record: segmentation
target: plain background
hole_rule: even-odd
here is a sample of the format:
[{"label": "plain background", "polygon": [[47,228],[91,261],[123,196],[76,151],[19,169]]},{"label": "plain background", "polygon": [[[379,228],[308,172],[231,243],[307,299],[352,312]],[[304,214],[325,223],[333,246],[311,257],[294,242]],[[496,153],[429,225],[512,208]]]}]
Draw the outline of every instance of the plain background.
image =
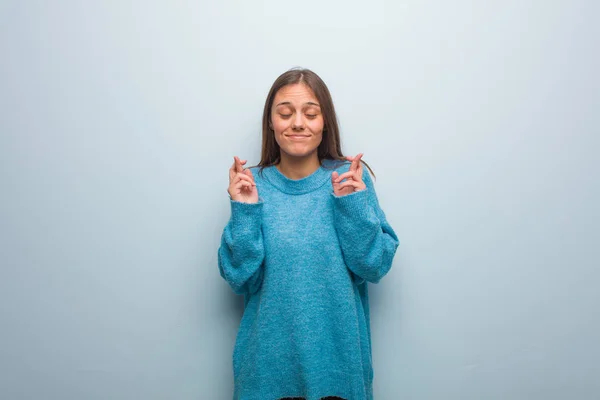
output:
[{"label": "plain background", "polygon": [[377,285],[370,284],[376,400],[465,399],[600,399],[600,264],[598,151],[600,146],[599,3],[594,1],[380,1],[226,2],[190,1],[149,2],[128,0],[96,2],[1,1],[0,11],[0,399],[231,399],[232,383],[231,355],[243,304],[219,275],[216,257],[222,231],[229,217],[228,170],[235,154],[257,164],[260,153],[260,118],[268,89],[277,76],[295,65],[313,69],[329,84],[339,116],[345,154],[362,153],[377,175],[376,187],[380,203],[401,241],[391,272]]}]

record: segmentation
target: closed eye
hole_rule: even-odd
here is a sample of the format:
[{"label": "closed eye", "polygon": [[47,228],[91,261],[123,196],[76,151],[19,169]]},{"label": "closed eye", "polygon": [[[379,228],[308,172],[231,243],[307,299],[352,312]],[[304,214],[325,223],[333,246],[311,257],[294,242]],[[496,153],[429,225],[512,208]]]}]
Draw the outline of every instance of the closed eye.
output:
[{"label": "closed eye", "polygon": [[[292,114],[280,114],[280,117],[284,119],[290,118]],[[317,117],[319,115],[317,114],[306,114],[306,117],[313,119]]]}]

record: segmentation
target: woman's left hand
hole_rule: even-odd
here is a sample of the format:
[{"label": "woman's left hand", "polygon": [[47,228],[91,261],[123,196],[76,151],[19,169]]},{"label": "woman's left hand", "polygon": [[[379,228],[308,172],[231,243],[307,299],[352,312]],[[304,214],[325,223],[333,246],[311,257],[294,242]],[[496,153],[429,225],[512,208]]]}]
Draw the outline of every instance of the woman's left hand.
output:
[{"label": "woman's left hand", "polygon": [[[356,157],[346,156],[347,159],[352,162],[350,166],[349,171],[339,175],[337,171],[334,171],[331,177],[335,196],[341,196],[353,193],[354,192],[366,189],[366,186],[362,179],[363,171],[361,160],[363,153],[359,153]],[[344,182],[340,182],[345,179],[347,180]]]}]

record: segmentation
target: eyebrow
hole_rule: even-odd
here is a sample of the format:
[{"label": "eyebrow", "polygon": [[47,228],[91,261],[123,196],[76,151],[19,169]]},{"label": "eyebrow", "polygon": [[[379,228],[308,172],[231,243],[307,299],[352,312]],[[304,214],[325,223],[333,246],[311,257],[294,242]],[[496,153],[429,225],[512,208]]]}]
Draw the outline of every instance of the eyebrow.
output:
[{"label": "eyebrow", "polygon": [[[277,107],[281,105],[291,105],[291,102],[287,101],[286,102],[282,102],[278,103],[275,107]],[[316,103],[310,101],[303,104],[308,105],[312,105],[316,106],[320,108],[320,105]]]}]

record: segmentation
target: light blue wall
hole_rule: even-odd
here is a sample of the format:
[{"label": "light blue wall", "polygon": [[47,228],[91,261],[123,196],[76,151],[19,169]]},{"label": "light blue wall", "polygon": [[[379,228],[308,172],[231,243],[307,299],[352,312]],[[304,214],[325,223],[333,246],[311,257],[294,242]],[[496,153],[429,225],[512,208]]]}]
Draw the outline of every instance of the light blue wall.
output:
[{"label": "light blue wall", "polygon": [[329,84],[339,114],[345,153],[361,153],[376,172],[379,201],[402,241],[393,268],[380,284],[370,286],[376,400],[483,399],[600,399],[600,303],[599,166],[600,105],[598,1],[459,1],[289,2],[92,2],[1,1],[0,11],[0,399],[231,399],[231,353],[242,310],[242,298],[234,295],[217,271],[217,247],[228,216],[227,171],[235,154],[254,164],[259,161],[261,112],[268,89],[278,75],[294,65],[312,68]]}]

